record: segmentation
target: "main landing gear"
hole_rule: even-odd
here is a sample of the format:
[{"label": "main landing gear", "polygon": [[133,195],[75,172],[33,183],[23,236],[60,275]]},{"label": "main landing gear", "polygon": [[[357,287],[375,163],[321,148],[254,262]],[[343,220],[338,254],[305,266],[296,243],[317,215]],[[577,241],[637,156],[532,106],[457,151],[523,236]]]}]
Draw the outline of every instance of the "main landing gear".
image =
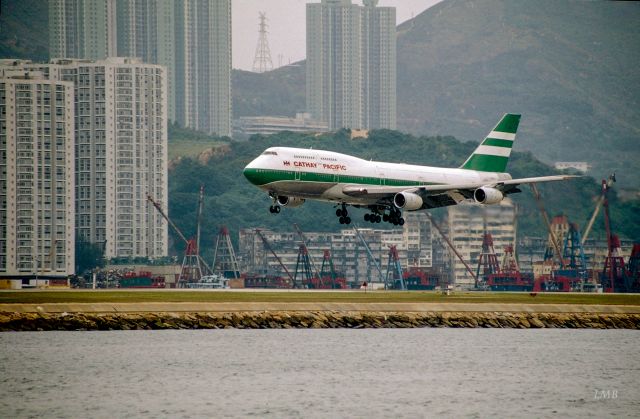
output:
[{"label": "main landing gear", "polygon": [[400,210],[395,208],[390,208],[388,214],[383,212],[381,216],[379,208],[373,208],[371,213],[364,214],[364,220],[368,222],[375,223],[380,223],[381,221],[388,222],[394,225],[404,225],[405,221]]},{"label": "main landing gear", "polygon": [[339,219],[340,224],[347,224],[347,225],[351,223],[351,219],[348,215],[348,212],[346,208],[346,205],[343,203],[341,207],[336,210],[336,216],[340,218]]}]

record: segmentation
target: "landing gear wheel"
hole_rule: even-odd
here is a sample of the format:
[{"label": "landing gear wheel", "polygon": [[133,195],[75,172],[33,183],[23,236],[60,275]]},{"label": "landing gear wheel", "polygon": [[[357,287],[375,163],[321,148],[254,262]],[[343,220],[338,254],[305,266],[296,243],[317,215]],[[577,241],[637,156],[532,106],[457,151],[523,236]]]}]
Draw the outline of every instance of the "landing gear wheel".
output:
[{"label": "landing gear wheel", "polygon": [[342,211],[343,210],[339,208],[337,209],[336,210],[336,215],[337,217],[341,217],[343,216]]},{"label": "landing gear wheel", "polygon": [[351,218],[347,216],[345,217],[344,218],[344,224],[350,224],[351,222]]},{"label": "landing gear wheel", "polygon": [[382,219],[384,222],[388,222],[389,220],[389,216],[388,214],[384,214],[382,218]]},{"label": "landing gear wheel", "polygon": [[366,213],[364,216],[364,221],[370,221],[370,214]]},{"label": "landing gear wheel", "polygon": [[375,220],[376,223],[380,223],[381,221],[381,217],[380,215],[376,215]]},{"label": "landing gear wheel", "polygon": [[401,226],[405,224],[405,222],[404,218],[401,217],[398,222],[399,225]]},{"label": "landing gear wheel", "polygon": [[339,223],[341,224],[345,224],[345,217],[341,216],[339,218]]}]

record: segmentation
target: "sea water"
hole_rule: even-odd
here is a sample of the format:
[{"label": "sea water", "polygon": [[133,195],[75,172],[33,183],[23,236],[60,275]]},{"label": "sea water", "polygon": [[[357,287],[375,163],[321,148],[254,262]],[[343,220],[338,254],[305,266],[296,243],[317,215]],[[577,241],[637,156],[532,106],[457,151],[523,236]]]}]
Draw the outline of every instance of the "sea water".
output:
[{"label": "sea water", "polygon": [[44,417],[51,418],[232,418],[236,417],[315,418],[528,417],[640,417],[640,332],[627,330],[595,330],[427,329],[382,329],[198,330],[0,333],[0,418]]}]

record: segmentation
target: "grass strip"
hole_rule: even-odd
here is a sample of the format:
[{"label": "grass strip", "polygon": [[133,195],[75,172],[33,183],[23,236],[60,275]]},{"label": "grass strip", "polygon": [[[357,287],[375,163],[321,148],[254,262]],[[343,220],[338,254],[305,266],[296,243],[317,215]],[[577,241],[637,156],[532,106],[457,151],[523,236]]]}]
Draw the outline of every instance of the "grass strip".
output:
[{"label": "grass strip", "polygon": [[110,302],[114,303],[163,302],[302,302],[373,303],[444,303],[448,302],[455,303],[572,304],[595,305],[640,305],[640,294],[591,294],[569,293],[539,293],[535,295],[528,293],[456,292],[448,296],[432,291],[353,291],[349,292],[277,291],[244,292],[153,290],[138,290],[134,291],[122,290],[113,291],[109,290],[30,290],[28,291],[0,291],[0,303],[36,304],[51,303],[91,303]]}]

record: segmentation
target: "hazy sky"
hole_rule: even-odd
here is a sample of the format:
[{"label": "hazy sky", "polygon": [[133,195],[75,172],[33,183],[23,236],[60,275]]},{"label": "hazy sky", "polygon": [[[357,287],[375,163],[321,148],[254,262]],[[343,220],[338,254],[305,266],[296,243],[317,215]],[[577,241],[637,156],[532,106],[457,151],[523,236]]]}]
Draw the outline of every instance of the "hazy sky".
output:
[{"label": "hazy sky", "polygon": [[[274,68],[286,64],[304,59],[306,55],[306,19],[305,15],[306,3],[320,2],[308,0],[232,0],[233,40],[233,67],[245,70],[251,70],[258,40],[259,11],[266,12],[268,28],[268,39]],[[396,6],[397,24],[402,23],[442,0],[380,0],[378,6]],[[363,4],[358,0],[351,0],[355,4]]]}]

